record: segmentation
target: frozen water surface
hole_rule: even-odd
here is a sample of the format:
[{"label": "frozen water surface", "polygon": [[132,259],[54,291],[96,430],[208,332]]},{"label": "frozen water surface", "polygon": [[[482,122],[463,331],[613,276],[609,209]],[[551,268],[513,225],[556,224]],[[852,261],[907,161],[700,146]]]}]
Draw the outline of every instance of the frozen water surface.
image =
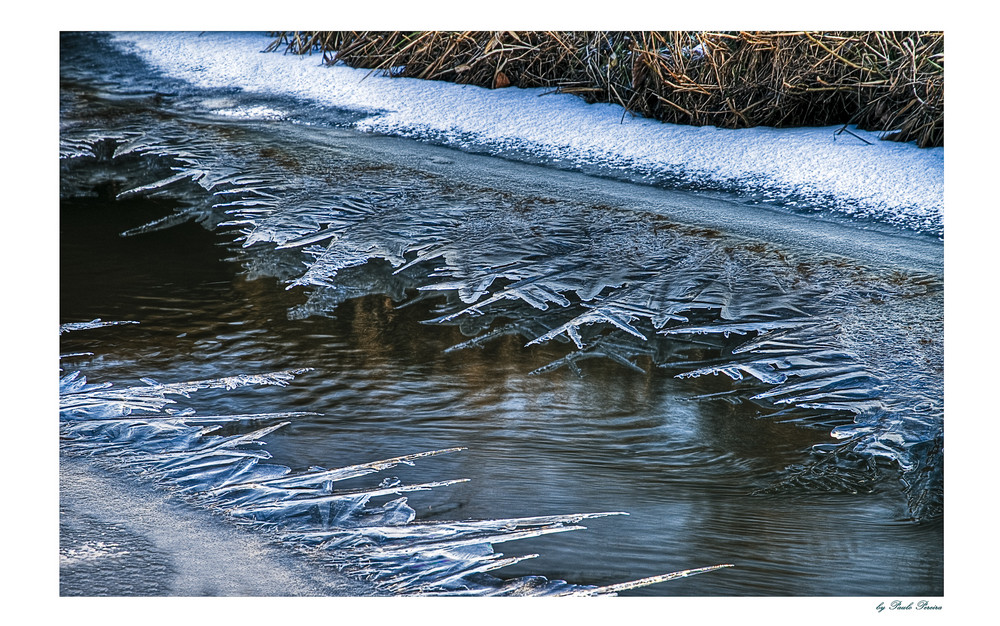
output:
[{"label": "frozen water surface", "polygon": [[[200,416],[193,410],[163,410],[173,396],[188,397],[201,389],[232,389],[255,385],[285,385],[302,370],[163,384],[145,378],[146,386],[112,390],[110,384],[89,385],[77,370],[60,379],[61,453],[88,459],[103,467],[135,476],[184,497],[191,502],[248,525],[268,531],[269,535],[297,547],[343,575],[369,582],[382,592],[413,595],[604,595],[730,567],[728,563],[599,587],[574,585],[537,576],[503,580],[486,574],[527,559],[533,555],[507,557],[493,550],[495,544],[581,529],[580,521],[622,513],[613,512],[448,522],[420,522],[402,494],[446,487],[464,480],[402,484],[398,478],[386,478],[373,488],[339,488],[342,482],[391,469],[401,464],[412,465],[417,459],[462,451],[458,448],[430,451],[334,469],[315,467],[294,474],[289,467],[264,462],[272,457],[262,446],[265,437],[292,422],[281,419],[307,417],[310,413],[253,414]],[[78,548],[67,548],[61,555],[63,569],[78,562],[129,554],[115,543],[93,542]],[[270,425],[237,434],[217,435],[225,423],[251,423],[264,421]],[[396,497],[378,505],[368,505],[385,497]]]},{"label": "frozen water surface", "polygon": [[[171,82],[127,55],[109,54],[106,68],[87,72],[70,44],[64,50],[61,131],[64,255],[90,259],[94,267],[64,266],[63,325],[95,320],[63,336],[63,448],[184,494],[193,503],[278,532],[285,541],[394,593],[605,593],[629,590],[621,582],[733,562],[735,569],[643,589],[666,594],[940,594],[943,448],[943,312],[939,230],[815,219],[759,206],[743,197],[713,199],[498,160],[354,131],[357,114],[214,84]],[[599,545],[558,538],[585,522]],[[778,544],[771,552],[747,545],[754,537]],[[105,328],[100,320],[139,321],[140,325]],[[83,292],[102,275],[112,286]],[[364,476],[388,470],[396,473],[379,482]]]},{"label": "frozen water surface", "polygon": [[343,66],[323,67],[320,55],[301,57],[277,54],[255,54],[270,42],[260,33],[141,33],[115,33],[115,43],[135,52],[162,71],[204,87],[232,86],[251,92],[308,99],[322,105],[352,109],[366,114],[354,124],[361,130],[419,138],[506,155],[521,155],[576,167],[596,167],[611,171],[639,173],[647,180],[739,189],[766,198],[783,198],[792,206],[800,204],[865,216],[940,235],[943,231],[943,149],[920,150],[911,145],[880,141],[877,134],[853,129],[854,137],[838,133],[839,127],[820,129],[780,129],[758,128],[735,131],[670,125],[627,116],[619,105],[588,105],[575,96],[554,94],[544,89],[516,89],[488,90],[471,86],[387,77],[383,73]]}]

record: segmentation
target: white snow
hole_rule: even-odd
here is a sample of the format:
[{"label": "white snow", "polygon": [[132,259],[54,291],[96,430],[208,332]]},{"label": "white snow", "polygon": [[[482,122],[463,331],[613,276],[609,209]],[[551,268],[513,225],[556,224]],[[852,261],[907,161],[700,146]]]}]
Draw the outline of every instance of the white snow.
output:
[{"label": "white snow", "polygon": [[256,106],[240,106],[228,108],[223,108],[212,110],[214,114],[226,117],[231,117],[243,119],[276,120],[284,119],[288,116],[286,112],[261,105]]},{"label": "white snow", "polygon": [[870,145],[834,127],[788,129],[758,128],[736,130],[676,125],[625,115],[619,105],[586,103],[577,97],[548,90],[510,88],[495,90],[443,82],[389,77],[375,71],[323,65],[321,55],[261,54],[270,39],[261,33],[114,33],[115,42],[134,51],[162,72],[203,87],[238,87],[254,93],[307,99],[321,105],[361,111],[370,114],[355,124],[358,130],[428,139],[456,146],[474,145],[496,151],[515,150],[569,162],[627,168],[645,174],[666,176],[714,187],[743,191],[849,213],[861,214],[925,232],[943,235],[944,148],[919,149],[915,145],[880,140],[877,134],[850,127],[849,131],[870,141]]},{"label": "white snow", "polygon": [[87,543],[75,548],[60,548],[60,566],[70,566],[82,562],[91,561],[111,557],[124,556],[130,553],[126,550],[122,550],[118,544],[100,541],[92,543]]}]

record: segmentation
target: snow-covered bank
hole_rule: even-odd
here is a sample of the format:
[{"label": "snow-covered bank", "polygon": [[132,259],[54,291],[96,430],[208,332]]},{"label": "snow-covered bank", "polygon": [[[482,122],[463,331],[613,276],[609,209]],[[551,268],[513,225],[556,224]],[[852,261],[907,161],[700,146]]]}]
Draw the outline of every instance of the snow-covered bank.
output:
[{"label": "snow-covered bank", "polygon": [[308,99],[320,105],[364,111],[371,114],[354,125],[360,130],[429,139],[451,145],[476,145],[500,152],[517,151],[570,162],[626,168],[646,174],[758,194],[870,217],[907,228],[943,235],[944,148],[920,149],[914,145],[880,141],[877,134],[851,129],[856,136],[837,134],[838,127],[795,129],[758,128],[742,130],[679,126],[624,115],[621,106],[606,104],[588,105],[576,96],[551,93],[543,89],[487,89],[442,82],[392,78],[344,66],[324,67],[320,57],[260,53],[270,40],[260,33],[115,33],[114,42],[132,49],[160,71],[204,87],[237,87],[256,93]]}]

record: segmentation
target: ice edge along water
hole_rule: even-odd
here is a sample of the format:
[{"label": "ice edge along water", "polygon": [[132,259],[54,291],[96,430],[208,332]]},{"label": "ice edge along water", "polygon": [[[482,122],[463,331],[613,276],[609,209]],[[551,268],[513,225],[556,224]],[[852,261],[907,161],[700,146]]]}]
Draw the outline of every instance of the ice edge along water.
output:
[{"label": "ice edge along water", "polygon": [[[370,115],[354,124],[358,130],[434,140],[453,146],[479,146],[508,155],[519,150],[545,159],[618,168],[756,194],[772,199],[789,198],[813,208],[833,210],[867,217],[943,237],[944,185],[944,148],[919,149],[914,145],[879,140],[879,135],[852,127],[852,132],[869,143],[838,133],[839,127],[777,129],[760,127],[740,130],[682,126],[626,116],[620,105],[588,104],[573,95],[553,94],[548,90],[510,88],[497,90],[433,81],[390,77],[341,65],[323,67],[321,57],[259,53],[270,40],[260,33],[113,33],[115,43],[135,52],[160,71],[202,87],[235,87],[256,93],[287,96],[327,106],[366,112]],[[236,112],[223,107],[219,114],[261,116],[280,120],[282,112],[266,106]]]},{"label": "ice edge along water", "polygon": [[[847,440],[841,449],[860,450],[894,459],[915,477],[928,465],[912,454],[912,444],[936,443],[917,430],[918,441],[907,441],[908,431],[898,430],[915,422],[905,411],[888,416],[877,396],[883,381],[871,376],[838,336],[836,327],[825,323],[815,310],[801,310],[815,293],[767,301],[734,287],[729,266],[754,267],[753,261],[723,256],[709,247],[707,255],[688,254],[683,245],[668,254],[686,257],[688,265],[676,267],[660,280],[650,281],[648,276],[607,274],[582,283],[572,275],[580,259],[547,253],[547,263],[524,264],[534,251],[531,245],[502,252],[521,259],[499,258],[492,265],[472,264],[463,250],[446,239],[430,239],[415,230],[395,241],[372,236],[371,228],[384,221],[376,198],[365,202],[340,199],[328,206],[304,205],[286,214],[276,210],[281,181],[226,161],[220,153],[198,153],[148,135],[97,131],[94,138],[113,147],[112,158],[155,156],[173,161],[175,170],[171,177],[134,188],[130,193],[155,193],[190,180],[208,192],[210,208],[202,217],[209,218],[216,208],[231,210],[231,223],[240,227],[247,251],[270,245],[277,249],[302,249],[315,260],[306,272],[288,283],[316,288],[310,300],[316,314],[361,287],[361,292],[384,289],[384,285],[354,285],[344,270],[382,259],[391,266],[390,275],[428,294],[443,294],[449,299],[438,321],[468,323],[470,329],[486,329],[498,315],[497,308],[523,304],[532,314],[510,328],[495,328],[467,343],[477,346],[498,333],[525,334],[529,344],[552,340],[570,340],[579,348],[559,364],[574,368],[579,359],[602,356],[635,368],[635,355],[650,351],[653,337],[688,337],[757,333],[758,337],[731,351],[748,358],[694,369],[690,375],[723,374],[740,381],[745,373],[777,388],[754,396],[804,408],[859,410],[854,425],[841,424],[834,432]],[[850,295],[846,284],[821,294],[820,304],[834,309],[856,304],[860,294]],[[86,138],[76,143],[68,136],[64,145],[66,156],[94,156],[94,142]],[[718,311],[718,319],[699,324],[685,317],[699,310]],[[876,296],[900,293],[881,285],[870,291]],[[619,334],[602,336],[597,330],[610,326]],[[605,287],[613,287],[611,296],[594,300]],[[816,419],[793,411],[788,419]],[[211,194],[231,202],[215,204]],[[866,480],[864,467],[854,473]],[[189,219],[182,214],[165,220]],[[815,480],[815,474],[806,473],[805,480]],[[490,290],[497,279],[503,287]],[[834,468],[849,473],[856,468]],[[430,266],[438,258],[444,265]]]},{"label": "ice edge along water", "polygon": [[[507,557],[493,550],[495,544],[584,528],[580,521],[625,513],[603,512],[507,519],[419,522],[403,496],[377,506],[369,506],[370,500],[452,485],[465,479],[406,485],[395,479],[385,479],[375,488],[337,489],[337,482],[365,476],[420,459],[465,450],[460,448],[427,451],[335,469],[315,467],[295,474],[286,466],[262,463],[271,457],[262,447],[264,437],[307,413],[297,412],[200,416],[192,409],[175,410],[173,396],[188,397],[199,389],[232,389],[255,385],[286,385],[306,368],[269,373],[165,384],[143,378],[144,386],[113,389],[111,383],[92,384],[76,370],[60,378],[60,448],[63,453],[84,457],[105,468],[135,476],[238,523],[263,530],[348,575],[371,583],[381,590],[400,595],[546,595],[579,596],[614,595],[618,592],[726,568],[732,563],[696,568],[601,587],[577,585],[536,575],[504,580],[488,573],[538,555]],[[243,424],[268,421],[272,424],[246,433],[226,436],[213,435],[224,423]],[[62,324],[59,334],[134,322],[93,322]]]},{"label": "ice edge along water", "polygon": [[[801,488],[853,492],[870,490],[880,475],[874,460],[885,457],[899,465],[914,520],[940,516],[942,499],[943,411],[940,395],[940,280],[934,276],[878,273],[831,259],[795,259],[761,244],[734,243],[678,224],[651,223],[627,213],[543,202],[538,209],[499,198],[485,201],[444,194],[426,180],[399,171],[385,181],[358,177],[353,159],[340,166],[345,181],[329,180],[337,161],[326,156],[315,173],[298,160],[294,172],[285,172],[274,160],[229,152],[203,127],[194,136],[180,121],[157,130],[65,128],[60,138],[67,175],[75,162],[110,163],[170,172],[165,178],[120,192],[119,199],[135,194],[180,194],[185,204],[174,214],[123,234],[139,234],[193,218],[209,227],[235,227],[249,275],[279,276],[291,287],[310,287],[309,301],[289,312],[292,317],[327,315],[348,298],[377,293],[412,302],[428,296],[444,297],[438,316],[427,323],[458,324],[471,339],[452,349],[475,347],[501,335],[524,335],[528,345],[571,341],[577,349],[535,373],[566,366],[580,374],[579,361],[604,357],[641,372],[637,358],[651,359],[656,367],[682,368],[681,377],[723,374],[739,382],[747,374],[772,388],[755,392],[749,400],[784,408],[772,417],[829,428],[840,444],[815,446],[819,461],[786,475],[766,491]],[[707,363],[688,363],[682,346],[707,343],[722,352]],[[758,335],[740,346],[726,346],[731,335]]]}]

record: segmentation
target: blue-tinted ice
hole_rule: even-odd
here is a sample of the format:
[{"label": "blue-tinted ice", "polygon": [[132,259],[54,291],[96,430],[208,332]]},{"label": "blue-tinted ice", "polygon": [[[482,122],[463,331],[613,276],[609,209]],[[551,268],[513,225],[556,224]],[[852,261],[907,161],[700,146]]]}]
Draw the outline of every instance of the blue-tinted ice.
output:
[{"label": "blue-tinted ice", "polygon": [[[829,255],[808,253],[668,220],[660,215],[499,188],[470,187],[415,167],[381,167],[306,134],[290,148],[263,125],[217,125],[196,115],[159,117],[123,98],[125,113],[93,119],[85,104],[65,93],[60,141],[62,195],[77,197],[114,191],[109,200],[141,196],[169,199],[177,209],[122,233],[134,237],[191,220],[224,234],[248,278],[273,277],[308,295],[304,303],[289,309],[289,317],[331,316],[349,299],[384,293],[401,307],[424,300],[436,309],[426,324],[458,326],[468,339],[448,350],[475,350],[501,337],[520,336],[527,351],[543,344],[560,347],[558,358],[533,372],[541,377],[564,367],[587,379],[588,359],[611,360],[626,368],[685,379],[713,375],[732,380],[732,396],[758,404],[769,418],[823,429],[838,441],[813,447],[809,462],[790,467],[762,493],[865,492],[882,476],[899,474],[913,520],[941,516],[943,495],[943,288],[940,276],[875,268]],[[177,383],[144,382],[131,388],[89,383],[81,373],[65,373],[60,381],[63,448],[185,494],[191,501],[256,526],[278,529],[281,537],[393,592],[462,594],[612,593],[629,587],[589,588],[537,577],[503,580],[488,573],[527,557],[504,557],[492,550],[495,543],[581,528],[578,523],[598,513],[501,520],[420,522],[401,493],[449,486],[449,481],[410,485],[374,481],[368,489],[340,489],[336,483],[459,449],[432,450],[357,466],[296,472],[270,463],[262,442],[269,432],[308,413],[287,412],[200,416],[176,401],[201,389],[288,384],[300,370]],[[62,326],[60,332],[119,324],[96,320]],[[161,96],[139,92],[135,101]]]},{"label": "blue-tinted ice", "polygon": [[180,199],[178,212],[124,234],[137,234],[190,219],[231,233],[249,277],[271,276],[308,291],[307,302],[288,311],[293,318],[332,314],[341,301],[370,294],[386,294],[401,304],[434,297],[439,314],[426,323],[456,325],[471,339],[452,349],[473,349],[501,335],[520,335],[527,346],[552,342],[568,344],[567,354],[536,373],[567,366],[578,373],[584,360],[605,357],[633,369],[660,368],[681,378],[722,374],[734,380],[743,396],[773,411],[773,418],[827,427],[841,443],[815,447],[815,464],[793,468],[769,490],[866,491],[877,477],[880,458],[899,467],[914,520],[941,513],[943,458],[943,288],[939,276],[867,268],[841,258],[796,252],[666,220],[660,216],[500,190],[468,189],[411,168],[381,168],[343,156],[334,146],[308,146],[293,155],[276,143],[255,147],[250,137],[214,137],[212,129],[174,120],[159,123],[156,132],[135,130],[135,125],[99,131],[63,123],[64,185],[85,185],[73,161],[103,159],[129,178],[117,197],[142,193]]},{"label": "blue-tinted ice", "polygon": [[[623,513],[603,512],[510,519],[420,522],[402,494],[447,486],[463,479],[407,485],[388,477],[372,488],[342,488],[338,483],[438,455],[459,452],[462,448],[428,451],[351,466],[329,469],[314,467],[296,474],[285,466],[265,463],[271,456],[263,447],[265,436],[307,414],[297,412],[199,416],[193,409],[166,408],[198,390],[263,385],[288,385],[301,370],[162,384],[146,378],[145,385],[116,389],[110,383],[92,384],[76,370],[60,378],[60,446],[63,453],[86,456],[104,467],[136,476],[185,497],[188,501],[245,524],[274,533],[283,541],[318,556],[346,574],[365,580],[390,593],[412,595],[611,595],[624,590],[711,571],[731,565],[708,566],[604,587],[583,586],[537,576],[503,579],[487,574],[533,556],[506,557],[493,549],[494,544],[581,529],[580,521]],[[228,435],[215,434],[226,424],[253,425],[251,431]],[[370,502],[395,497],[376,506]]]}]

